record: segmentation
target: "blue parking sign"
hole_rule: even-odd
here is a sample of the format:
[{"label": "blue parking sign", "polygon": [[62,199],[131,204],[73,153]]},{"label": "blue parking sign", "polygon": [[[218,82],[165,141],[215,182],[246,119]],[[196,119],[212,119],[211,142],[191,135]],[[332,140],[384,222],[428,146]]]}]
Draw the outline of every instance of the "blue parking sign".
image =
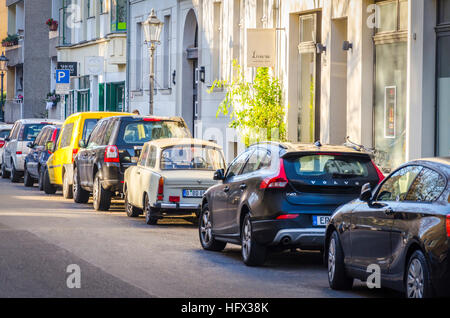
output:
[{"label": "blue parking sign", "polygon": [[70,70],[67,70],[60,69],[56,70],[56,84],[70,84]]}]

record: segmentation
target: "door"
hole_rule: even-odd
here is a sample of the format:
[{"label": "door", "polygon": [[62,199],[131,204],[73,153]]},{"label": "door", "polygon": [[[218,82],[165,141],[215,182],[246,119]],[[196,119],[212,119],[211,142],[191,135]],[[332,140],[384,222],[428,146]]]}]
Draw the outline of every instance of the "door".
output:
[{"label": "door", "polygon": [[63,128],[55,151],[49,159],[48,164],[47,163],[49,174],[50,180],[52,184],[57,184],[62,185],[62,166],[63,164],[69,156],[72,156],[71,149],[70,149],[73,130],[74,128],[74,123],[67,123]]},{"label": "door", "polygon": [[92,189],[94,181],[94,167],[96,163],[96,158],[103,158],[103,155],[100,154],[100,152],[104,152],[104,137],[108,121],[100,121],[96,126],[90,135],[88,145],[85,152],[86,156],[83,174],[84,178],[83,179],[87,186]]},{"label": "door", "polygon": [[350,232],[352,250],[351,261],[351,265],[365,273],[368,266],[372,264],[376,264],[380,266],[381,273],[385,275],[388,274],[390,265],[392,260],[391,233],[394,222],[394,216],[398,208],[398,202],[402,200],[406,195],[410,186],[422,168],[418,166],[407,166],[397,171],[386,179],[378,189],[372,201],[363,203],[356,207],[352,214],[352,221]]},{"label": "door", "polygon": [[212,207],[213,211],[213,220],[214,232],[218,234],[237,234],[232,230],[235,226],[232,221],[236,218],[237,211],[237,207],[239,203],[241,192],[238,185],[244,181],[240,175],[243,168],[253,150],[247,150],[236,158],[230,165],[227,170],[223,184],[218,187],[214,192]]},{"label": "door", "polygon": [[[132,205],[137,207],[144,208],[144,193],[149,191],[148,183],[151,178],[151,169],[148,167],[146,167],[150,147],[146,144],[143,148],[136,167],[132,168],[131,174],[130,175],[129,184],[127,184],[129,196],[129,199]],[[153,153],[157,152],[156,151],[156,147],[152,146]]]}]

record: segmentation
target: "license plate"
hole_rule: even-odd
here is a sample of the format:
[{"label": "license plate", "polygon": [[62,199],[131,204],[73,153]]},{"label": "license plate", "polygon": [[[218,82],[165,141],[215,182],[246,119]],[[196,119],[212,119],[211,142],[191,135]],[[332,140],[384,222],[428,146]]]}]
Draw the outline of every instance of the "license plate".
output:
[{"label": "license plate", "polygon": [[326,226],[330,220],[332,218],[329,216],[313,216],[313,225],[316,226]]},{"label": "license plate", "polygon": [[187,189],[183,189],[183,197],[196,198],[202,198],[204,194],[207,191],[203,190],[197,190]]}]

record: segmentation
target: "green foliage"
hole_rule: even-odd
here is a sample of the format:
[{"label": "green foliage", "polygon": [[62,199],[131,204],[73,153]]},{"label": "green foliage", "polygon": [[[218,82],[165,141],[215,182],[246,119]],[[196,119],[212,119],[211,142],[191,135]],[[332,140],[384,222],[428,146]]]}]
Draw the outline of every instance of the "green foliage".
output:
[{"label": "green foliage", "polygon": [[217,116],[221,114],[230,117],[231,121],[229,126],[238,129],[243,137],[243,141],[247,146],[253,142],[262,140],[277,141],[286,141],[285,108],[282,99],[282,88],[279,79],[270,75],[268,68],[258,68],[254,81],[250,82],[246,81],[242,67],[233,60],[233,65],[234,75],[232,80],[215,81],[209,91],[210,93],[216,88],[224,88],[226,91],[225,98],[218,107]]}]

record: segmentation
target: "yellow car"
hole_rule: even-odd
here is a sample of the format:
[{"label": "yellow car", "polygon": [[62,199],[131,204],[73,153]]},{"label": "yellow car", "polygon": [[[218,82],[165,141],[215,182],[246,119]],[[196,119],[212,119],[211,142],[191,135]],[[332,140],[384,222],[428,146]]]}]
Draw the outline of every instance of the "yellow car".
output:
[{"label": "yellow car", "polygon": [[43,180],[44,190],[45,194],[54,194],[62,186],[64,198],[70,199],[73,195],[72,191],[73,177],[73,160],[79,150],[79,140],[87,140],[97,121],[103,118],[123,115],[129,113],[117,112],[84,112],[73,114],[66,119],[63,125],[58,139],[56,145],[50,145],[46,148],[53,152],[47,162],[47,167],[43,172],[44,176]]}]

